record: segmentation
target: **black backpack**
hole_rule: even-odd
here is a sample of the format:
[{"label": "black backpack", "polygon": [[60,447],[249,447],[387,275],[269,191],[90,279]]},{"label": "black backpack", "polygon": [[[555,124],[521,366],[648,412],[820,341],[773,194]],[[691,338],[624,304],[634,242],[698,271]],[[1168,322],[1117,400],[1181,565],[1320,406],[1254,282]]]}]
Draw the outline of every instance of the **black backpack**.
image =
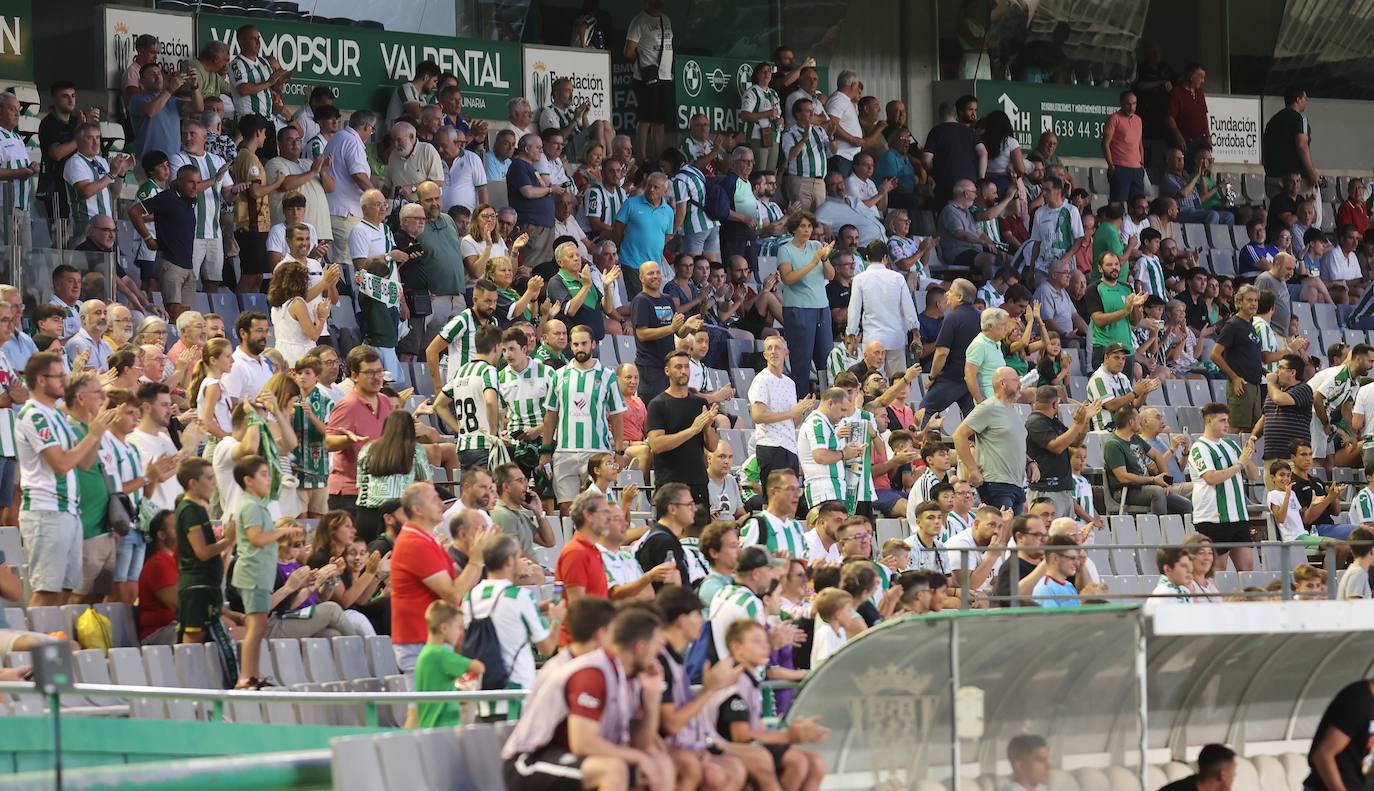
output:
[{"label": "black backpack", "polygon": [[[461,654],[467,658],[481,661],[484,667],[484,674],[482,680],[482,690],[498,690],[507,688],[510,676],[510,670],[506,665],[497,629],[493,619],[496,611],[502,600],[508,598],[503,588],[487,617],[483,618],[474,617],[467,627],[461,648]],[[527,638],[525,642],[512,656],[516,658],[529,642]],[[468,599],[475,612],[470,593]]]},{"label": "black backpack", "polygon": [[705,192],[703,210],[710,219],[720,222],[728,220],[732,209],[731,196],[717,179],[705,178]]}]

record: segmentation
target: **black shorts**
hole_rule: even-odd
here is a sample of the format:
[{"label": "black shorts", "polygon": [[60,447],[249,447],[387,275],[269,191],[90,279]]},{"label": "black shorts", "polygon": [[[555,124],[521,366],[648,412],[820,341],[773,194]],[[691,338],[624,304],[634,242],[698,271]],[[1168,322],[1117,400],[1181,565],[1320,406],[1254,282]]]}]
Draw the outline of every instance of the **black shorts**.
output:
[{"label": "black shorts", "polygon": [[791,745],[769,744],[763,745],[772,756],[776,774],[781,777],[783,773],[783,760]]},{"label": "black shorts", "polygon": [[666,124],[673,119],[675,108],[675,95],[673,79],[650,81],[635,80],[634,87],[637,103],[637,118],[639,122],[657,123]]},{"label": "black shorts", "polygon": [[234,235],[239,247],[240,276],[266,274],[269,270],[266,246],[268,234],[265,232],[235,231]]},{"label": "black shorts", "polygon": [[[503,762],[503,777],[507,791],[582,791],[582,758],[561,747],[547,746],[533,753],[524,753]],[[630,764],[628,788],[637,786],[637,767]]]},{"label": "black shorts", "polygon": [[[1239,522],[1235,523],[1195,523],[1194,528],[1201,534],[1205,536],[1215,543],[1249,543],[1253,541],[1250,524],[1246,522]],[[1230,548],[1217,548],[1216,552],[1220,554],[1228,552]]]},{"label": "black shorts", "polygon": [[178,592],[177,619],[181,633],[189,632],[198,633],[204,631],[214,613],[218,613],[222,604],[220,593],[214,586],[189,586]]}]

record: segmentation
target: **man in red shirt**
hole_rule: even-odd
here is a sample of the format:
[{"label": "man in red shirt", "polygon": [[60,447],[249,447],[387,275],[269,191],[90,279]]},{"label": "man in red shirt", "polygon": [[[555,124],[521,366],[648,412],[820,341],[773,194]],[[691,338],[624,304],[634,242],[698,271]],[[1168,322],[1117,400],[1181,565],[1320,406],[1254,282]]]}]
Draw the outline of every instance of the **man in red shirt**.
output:
[{"label": "man in red shirt", "polygon": [[[561,550],[556,563],[555,577],[564,587],[564,594],[570,605],[585,596],[609,597],[609,586],[598,543],[607,533],[606,510],[609,506],[604,495],[587,490],[574,499],[569,513],[575,527],[575,533]],[[567,646],[571,639],[566,622],[560,628],[559,646]]]},{"label": "man in red shirt", "polygon": [[1106,159],[1110,201],[1128,203],[1137,197],[1145,197],[1144,150],[1142,136],[1142,120],[1136,112],[1137,98],[1133,91],[1127,90],[1121,93],[1121,108],[1108,118],[1103,139],[1103,152]]},{"label": "man in red shirt", "polygon": [[1185,69],[1183,81],[1172,89],[1169,101],[1169,114],[1166,120],[1174,145],[1186,153],[1186,169],[1193,171],[1196,152],[1203,147],[1211,147],[1207,102],[1203,89],[1206,71],[1200,64],[1190,63]]},{"label": "man in red shirt", "polygon": [[354,385],[354,389],[335,404],[327,424],[326,448],[331,454],[332,462],[328,480],[329,506],[331,510],[344,510],[354,515],[359,539],[369,543],[377,538],[376,530],[368,531],[356,521],[357,477],[357,458],[363,445],[380,436],[383,423],[393,408],[388,398],[381,397],[384,369],[380,355],[372,347],[364,345],[353,349],[347,356],[346,369]]},{"label": "man in red shirt", "polygon": [[178,570],[176,555],[176,536],[174,515],[168,511],[160,511],[150,525],[154,548],[147,559],[139,576],[137,617],[140,643],[156,645],[172,645],[176,643],[176,628]]},{"label": "man in red shirt", "polygon": [[[407,487],[400,500],[407,519],[397,536],[391,559],[391,583],[392,643],[398,666],[404,674],[410,675],[429,634],[424,613],[430,603],[442,598],[457,607],[482,576],[483,564],[480,553],[473,555],[461,574],[456,574],[445,544],[435,537],[433,529],[443,521],[444,505],[433,485],[428,482],[417,482]],[[492,532],[490,528],[479,529],[475,543],[479,545]]]}]

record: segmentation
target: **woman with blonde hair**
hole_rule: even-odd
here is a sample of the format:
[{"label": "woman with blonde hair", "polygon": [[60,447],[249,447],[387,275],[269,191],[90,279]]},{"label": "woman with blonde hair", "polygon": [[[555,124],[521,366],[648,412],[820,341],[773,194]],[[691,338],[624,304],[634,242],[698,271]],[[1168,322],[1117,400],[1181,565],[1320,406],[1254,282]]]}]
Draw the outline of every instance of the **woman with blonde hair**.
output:
[{"label": "woman with blonde hair", "polygon": [[326,327],[332,304],[329,300],[321,300],[313,311],[308,304],[309,276],[305,265],[295,260],[281,262],[273,273],[268,289],[267,300],[271,310],[271,318],[275,333],[275,348],[280,352],[287,367],[293,366],[297,360],[306,355],[314,348]]},{"label": "woman with blonde hair", "polygon": [[528,234],[523,234],[508,248],[498,229],[498,211],[488,203],[480,203],[474,209],[469,227],[469,233],[460,242],[460,253],[468,276],[473,279],[480,277],[486,270],[488,261],[493,258],[518,255],[519,250],[528,242]]},{"label": "woman with blonde hair", "polygon": [[205,343],[201,359],[197,362],[188,391],[190,407],[194,408],[207,433],[207,441],[204,458],[212,458],[215,445],[232,432],[232,413],[228,394],[222,389],[221,380],[233,366],[233,346],[226,338],[214,338]]},{"label": "woman with blonde hair", "polygon": [[529,278],[522,296],[514,289],[515,261],[506,255],[489,258],[484,275],[498,286],[495,318],[498,326],[505,330],[514,322],[520,320],[533,322],[536,318],[534,312],[537,307],[537,298],[544,285],[544,279],[536,275]]},{"label": "woman with blonde hair", "polygon": [[1222,595],[1215,580],[1216,566],[1216,553],[1210,538],[1201,534],[1193,534],[1186,537],[1182,543],[1184,549],[1191,559],[1193,570],[1192,580],[1189,586],[1194,601],[1222,601]]}]

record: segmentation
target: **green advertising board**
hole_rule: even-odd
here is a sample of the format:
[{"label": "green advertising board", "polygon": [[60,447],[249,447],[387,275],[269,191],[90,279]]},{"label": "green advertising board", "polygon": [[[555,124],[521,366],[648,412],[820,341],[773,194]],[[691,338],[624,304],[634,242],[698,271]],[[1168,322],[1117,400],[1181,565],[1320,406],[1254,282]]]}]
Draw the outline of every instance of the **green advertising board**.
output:
[{"label": "green advertising board", "polygon": [[33,17],[30,0],[0,0],[0,79],[27,82],[34,82],[34,75],[31,27],[33,23]]},{"label": "green advertising board", "polygon": [[974,92],[979,104],[979,115],[985,115],[999,109],[1008,114],[1022,147],[1033,147],[1043,132],[1052,131],[1058,136],[1058,155],[1074,157],[1097,157],[1101,155],[1102,140],[1107,117],[1119,108],[1119,89],[995,81],[977,81]]},{"label": "green advertising board", "polygon": [[[263,54],[277,58],[293,75],[283,92],[288,104],[302,104],[313,86],[326,85],[334,91],[339,107],[347,109],[384,109],[397,84],[411,78],[419,62],[430,60],[459,77],[465,112],[480,119],[505,120],[507,100],[523,95],[521,76],[521,51],[519,43],[489,41],[404,33],[366,28],[251,19],[263,37]],[[242,17],[201,14],[197,20],[197,46],[216,40],[223,42],[237,55],[236,29],[247,21]]]},{"label": "green advertising board", "polygon": [[[742,129],[743,125],[740,120],[741,95],[747,89],[754,67],[760,61],[683,55],[677,54],[674,63],[675,81],[676,118],[678,128],[685,131],[692,116],[700,112],[707,116],[713,133]],[[828,69],[819,68],[819,90],[825,94],[828,84]]]}]

